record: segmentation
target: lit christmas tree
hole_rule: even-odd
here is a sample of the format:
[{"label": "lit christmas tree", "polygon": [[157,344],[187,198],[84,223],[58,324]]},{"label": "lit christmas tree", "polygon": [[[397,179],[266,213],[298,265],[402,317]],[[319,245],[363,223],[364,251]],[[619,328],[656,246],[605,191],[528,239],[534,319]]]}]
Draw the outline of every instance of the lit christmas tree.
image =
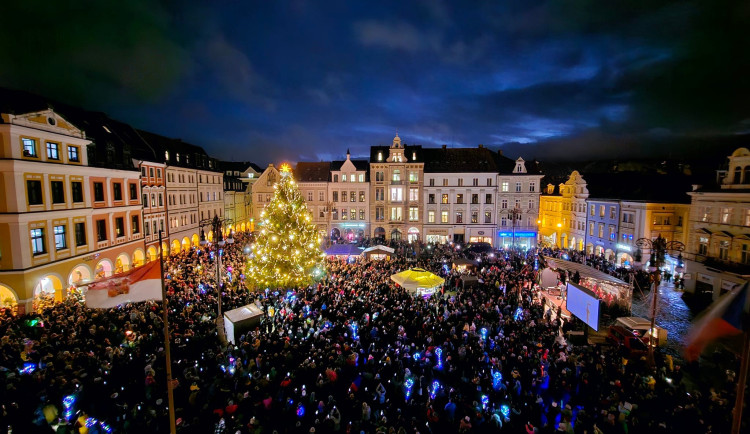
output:
[{"label": "lit christmas tree", "polygon": [[321,241],[316,227],[312,222],[304,200],[294,180],[288,165],[284,164],[280,167],[281,180],[274,185],[275,191],[274,196],[261,215],[260,230],[252,247],[253,255],[249,260],[247,277],[259,288],[296,287],[306,286],[323,273],[325,254],[320,247]]}]

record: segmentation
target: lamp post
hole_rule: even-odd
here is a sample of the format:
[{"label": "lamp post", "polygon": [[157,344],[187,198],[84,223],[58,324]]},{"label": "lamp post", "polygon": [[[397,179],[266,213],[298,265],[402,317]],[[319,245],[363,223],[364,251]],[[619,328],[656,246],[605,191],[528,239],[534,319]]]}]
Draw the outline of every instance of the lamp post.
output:
[{"label": "lamp post", "polygon": [[681,252],[685,249],[684,243],[677,241],[668,241],[660,235],[655,239],[643,238],[639,238],[635,243],[638,249],[635,255],[635,260],[634,264],[636,268],[641,267],[642,250],[646,250],[650,252],[649,264],[648,270],[650,274],[650,281],[653,285],[652,290],[653,294],[649,342],[648,343],[648,361],[650,366],[654,367],[654,348],[655,318],[659,287],[661,279],[661,268],[665,261],[665,257],[668,252],[675,251],[679,253],[678,260],[678,267],[674,270],[678,272],[683,272]]},{"label": "lamp post", "polygon": [[230,231],[226,242],[223,238],[222,229],[223,224],[233,223],[231,219],[220,219],[216,214],[213,219],[205,219],[200,222],[201,230],[200,245],[205,246],[209,244],[206,238],[203,228],[205,226],[211,226],[214,236],[216,246],[216,286],[218,298],[218,312],[217,321],[220,322],[222,318],[221,266],[222,248],[226,243],[233,244],[234,240]]},{"label": "lamp post", "polygon": [[561,249],[565,247],[562,245],[561,234],[561,229],[562,225],[561,223],[557,223],[557,241]]},{"label": "lamp post", "polygon": [[502,211],[502,214],[504,214],[511,218],[512,226],[512,240],[511,247],[515,249],[515,226],[516,220],[520,219],[521,215],[522,215],[522,211],[516,206],[516,207]]}]

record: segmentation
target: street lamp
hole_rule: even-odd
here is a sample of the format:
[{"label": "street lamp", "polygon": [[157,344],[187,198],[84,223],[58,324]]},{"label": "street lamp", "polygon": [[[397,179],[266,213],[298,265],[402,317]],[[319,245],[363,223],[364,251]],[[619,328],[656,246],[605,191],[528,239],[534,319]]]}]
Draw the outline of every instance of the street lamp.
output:
[{"label": "street lamp", "polygon": [[516,206],[515,208],[502,210],[500,213],[506,215],[511,218],[512,226],[512,240],[511,247],[515,249],[515,226],[516,220],[520,220],[521,214],[522,216],[522,211]]},{"label": "street lamp", "polygon": [[642,250],[650,251],[650,256],[648,269],[650,276],[650,281],[653,285],[652,290],[653,295],[649,343],[648,350],[648,360],[651,367],[654,367],[654,351],[655,319],[659,287],[661,279],[661,274],[660,270],[664,263],[666,254],[673,251],[679,252],[678,261],[678,267],[674,270],[680,272],[684,271],[682,264],[682,257],[681,253],[685,247],[684,243],[677,241],[668,241],[660,235],[655,239],[643,238],[639,238],[635,243],[638,249],[635,255],[634,267],[638,267],[642,266],[641,260],[642,256]]},{"label": "street lamp", "polygon": [[557,223],[557,225],[556,225],[558,229],[557,234],[557,241],[561,249],[565,247],[562,245],[561,234],[561,229],[562,225],[561,223]]},{"label": "street lamp", "polygon": [[216,251],[217,262],[216,263],[216,286],[218,298],[218,314],[217,321],[222,321],[222,306],[221,273],[221,268],[222,264],[221,260],[222,254],[222,248],[226,244],[234,244],[234,239],[230,230],[227,240],[223,240],[222,225],[232,223],[232,219],[220,219],[216,214],[213,219],[205,219],[200,222],[201,230],[200,245],[205,246],[209,244],[206,238],[203,228],[205,226],[211,226],[217,246]]}]

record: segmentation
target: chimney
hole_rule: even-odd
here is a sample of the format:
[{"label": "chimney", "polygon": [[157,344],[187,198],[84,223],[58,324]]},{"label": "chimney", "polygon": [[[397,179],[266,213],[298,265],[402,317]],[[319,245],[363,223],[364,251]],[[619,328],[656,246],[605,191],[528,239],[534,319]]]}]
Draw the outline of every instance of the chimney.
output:
[{"label": "chimney", "polygon": [[498,151],[498,155],[501,156],[503,156],[503,152],[500,148]]},{"label": "chimney", "polygon": [[445,144],[443,144],[442,147],[442,149],[445,149],[443,150],[447,149],[447,145]]},{"label": "chimney", "polygon": [[479,144],[478,147],[479,149],[483,149],[484,148],[483,144]]}]

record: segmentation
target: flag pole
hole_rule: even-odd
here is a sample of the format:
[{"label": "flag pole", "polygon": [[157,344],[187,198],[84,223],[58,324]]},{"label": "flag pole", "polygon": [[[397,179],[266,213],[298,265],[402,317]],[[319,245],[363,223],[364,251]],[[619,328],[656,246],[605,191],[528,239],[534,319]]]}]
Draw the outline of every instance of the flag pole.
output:
[{"label": "flag pole", "polygon": [[164,336],[165,344],[166,368],[168,400],[168,407],[170,423],[170,434],[176,434],[176,429],[174,403],[172,380],[172,371],[169,328],[168,319],[168,303],[166,293],[164,278],[164,263],[162,237],[162,229],[159,232],[159,246],[160,268],[160,276],[162,296],[163,308]]},{"label": "flag pole", "polygon": [[743,406],[748,370],[748,366],[750,363],[750,331],[745,331],[743,334],[744,338],[743,351],[742,351],[739,380],[737,384],[736,400],[733,415],[732,434],[739,434],[741,431],[741,425]]}]

